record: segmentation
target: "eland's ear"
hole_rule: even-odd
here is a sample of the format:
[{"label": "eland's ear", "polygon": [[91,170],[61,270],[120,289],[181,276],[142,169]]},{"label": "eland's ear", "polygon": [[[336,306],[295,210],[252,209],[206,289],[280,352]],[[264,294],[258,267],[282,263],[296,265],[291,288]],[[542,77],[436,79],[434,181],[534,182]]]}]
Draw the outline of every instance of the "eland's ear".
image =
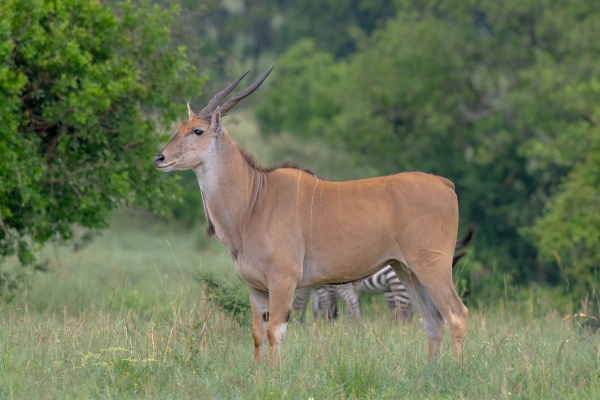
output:
[{"label": "eland's ear", "polygon": [[189,118],[190,120],[194,118],[196,115],[192,110],[190,107],[189,103],[187,103]]},{"label": "eland's ear", "polygon": [[217,136],[221,134],[222,130],[222,120],[221,111],[220,107],[217,106],[215,110],[212,114],[211,121],[211,127],[213,131]]}]

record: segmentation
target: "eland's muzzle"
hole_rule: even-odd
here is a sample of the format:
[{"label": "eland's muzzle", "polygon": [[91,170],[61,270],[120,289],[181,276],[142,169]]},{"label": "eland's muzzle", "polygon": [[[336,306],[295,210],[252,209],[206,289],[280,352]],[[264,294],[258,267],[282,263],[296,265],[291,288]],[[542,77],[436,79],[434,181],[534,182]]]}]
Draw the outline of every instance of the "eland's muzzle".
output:
[{"label": "eland's muzzle", "polygon": [[155,167],[159,167],[159,166],[164,160],[164,155],[160,151],[154,158],[154,163]]}]

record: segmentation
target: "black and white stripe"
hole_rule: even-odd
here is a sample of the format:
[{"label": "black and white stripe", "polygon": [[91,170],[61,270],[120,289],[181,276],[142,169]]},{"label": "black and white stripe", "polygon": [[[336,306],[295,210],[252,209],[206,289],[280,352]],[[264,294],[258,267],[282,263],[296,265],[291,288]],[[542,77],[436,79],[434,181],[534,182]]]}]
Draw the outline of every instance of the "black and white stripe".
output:
[{"label": "black and white stripe", "polygon": [[362,315],[359,301],[356,290],[350,283],[337,285],[325,285],[299,289],[296,291],[296,295],[293,302],[293,309],[300,313],[298,317],[300,322],[304,322],[306,306],[311,296],[313,297],[313,314],[314,318],[336,319],[339,311],[338,306],[338,298],[341,298],[346,307],[348,318],[357,319],[361,319]]},{"label": "black and white stripe", "polygon": [[304,322],[306,307],[311,295],[314,288],[312,287],[308,287],[306,288],[302,288],[296,290],[292,305],[292,309],[295,311],[296,317],[302,323]]},{"label": "black and white stripe", "polygon": [[386,303],[392,314],[392,319],[397,319],[405,323],[410,321],[413,313],[410,299],[404,286],[398,278],[392,267],[388,265],[381,270],[365,279],[357,288],[358,295],[365,294],[378,294],[383,293],[385,298]]}]

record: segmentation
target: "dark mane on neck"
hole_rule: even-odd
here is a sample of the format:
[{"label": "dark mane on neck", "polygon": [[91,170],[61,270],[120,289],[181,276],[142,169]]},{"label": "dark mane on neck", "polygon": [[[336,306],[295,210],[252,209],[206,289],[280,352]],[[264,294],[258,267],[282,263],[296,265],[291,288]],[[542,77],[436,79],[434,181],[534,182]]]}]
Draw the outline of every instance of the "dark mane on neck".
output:
[{"label": "dark mane on neck", "polygon": [[286,168],[297,169],[305,172],[316,177],[316,176],[313,172],[306,168],[297,164],[288,161],[277,164],[269,167],[265,167],[261,165],[251,153],[247,150],[239,145],[237,145],[238,149],[245,160],[250,167],[260,172],[268,173],[277,169]]}]

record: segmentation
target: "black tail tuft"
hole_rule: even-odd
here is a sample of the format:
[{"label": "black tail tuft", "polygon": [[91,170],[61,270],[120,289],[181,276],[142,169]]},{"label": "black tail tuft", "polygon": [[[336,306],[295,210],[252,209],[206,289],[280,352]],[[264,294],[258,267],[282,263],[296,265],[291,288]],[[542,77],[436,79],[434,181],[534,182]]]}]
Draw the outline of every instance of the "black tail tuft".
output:
[{"label": "black tail tuft", "polygon": [[467,254],[466,252],[461,252],[457,254],[453,257],[452,267],[454,267],[458,262],[461,258]]},{"label": "black tail tuft", "polygon": [[470,242],[472,239],[474,232],[475,229],[473,225],[469,225],[467,234],[461,239],[457,240],[455,247],[455,250],[458,250],[468,246]]}]

